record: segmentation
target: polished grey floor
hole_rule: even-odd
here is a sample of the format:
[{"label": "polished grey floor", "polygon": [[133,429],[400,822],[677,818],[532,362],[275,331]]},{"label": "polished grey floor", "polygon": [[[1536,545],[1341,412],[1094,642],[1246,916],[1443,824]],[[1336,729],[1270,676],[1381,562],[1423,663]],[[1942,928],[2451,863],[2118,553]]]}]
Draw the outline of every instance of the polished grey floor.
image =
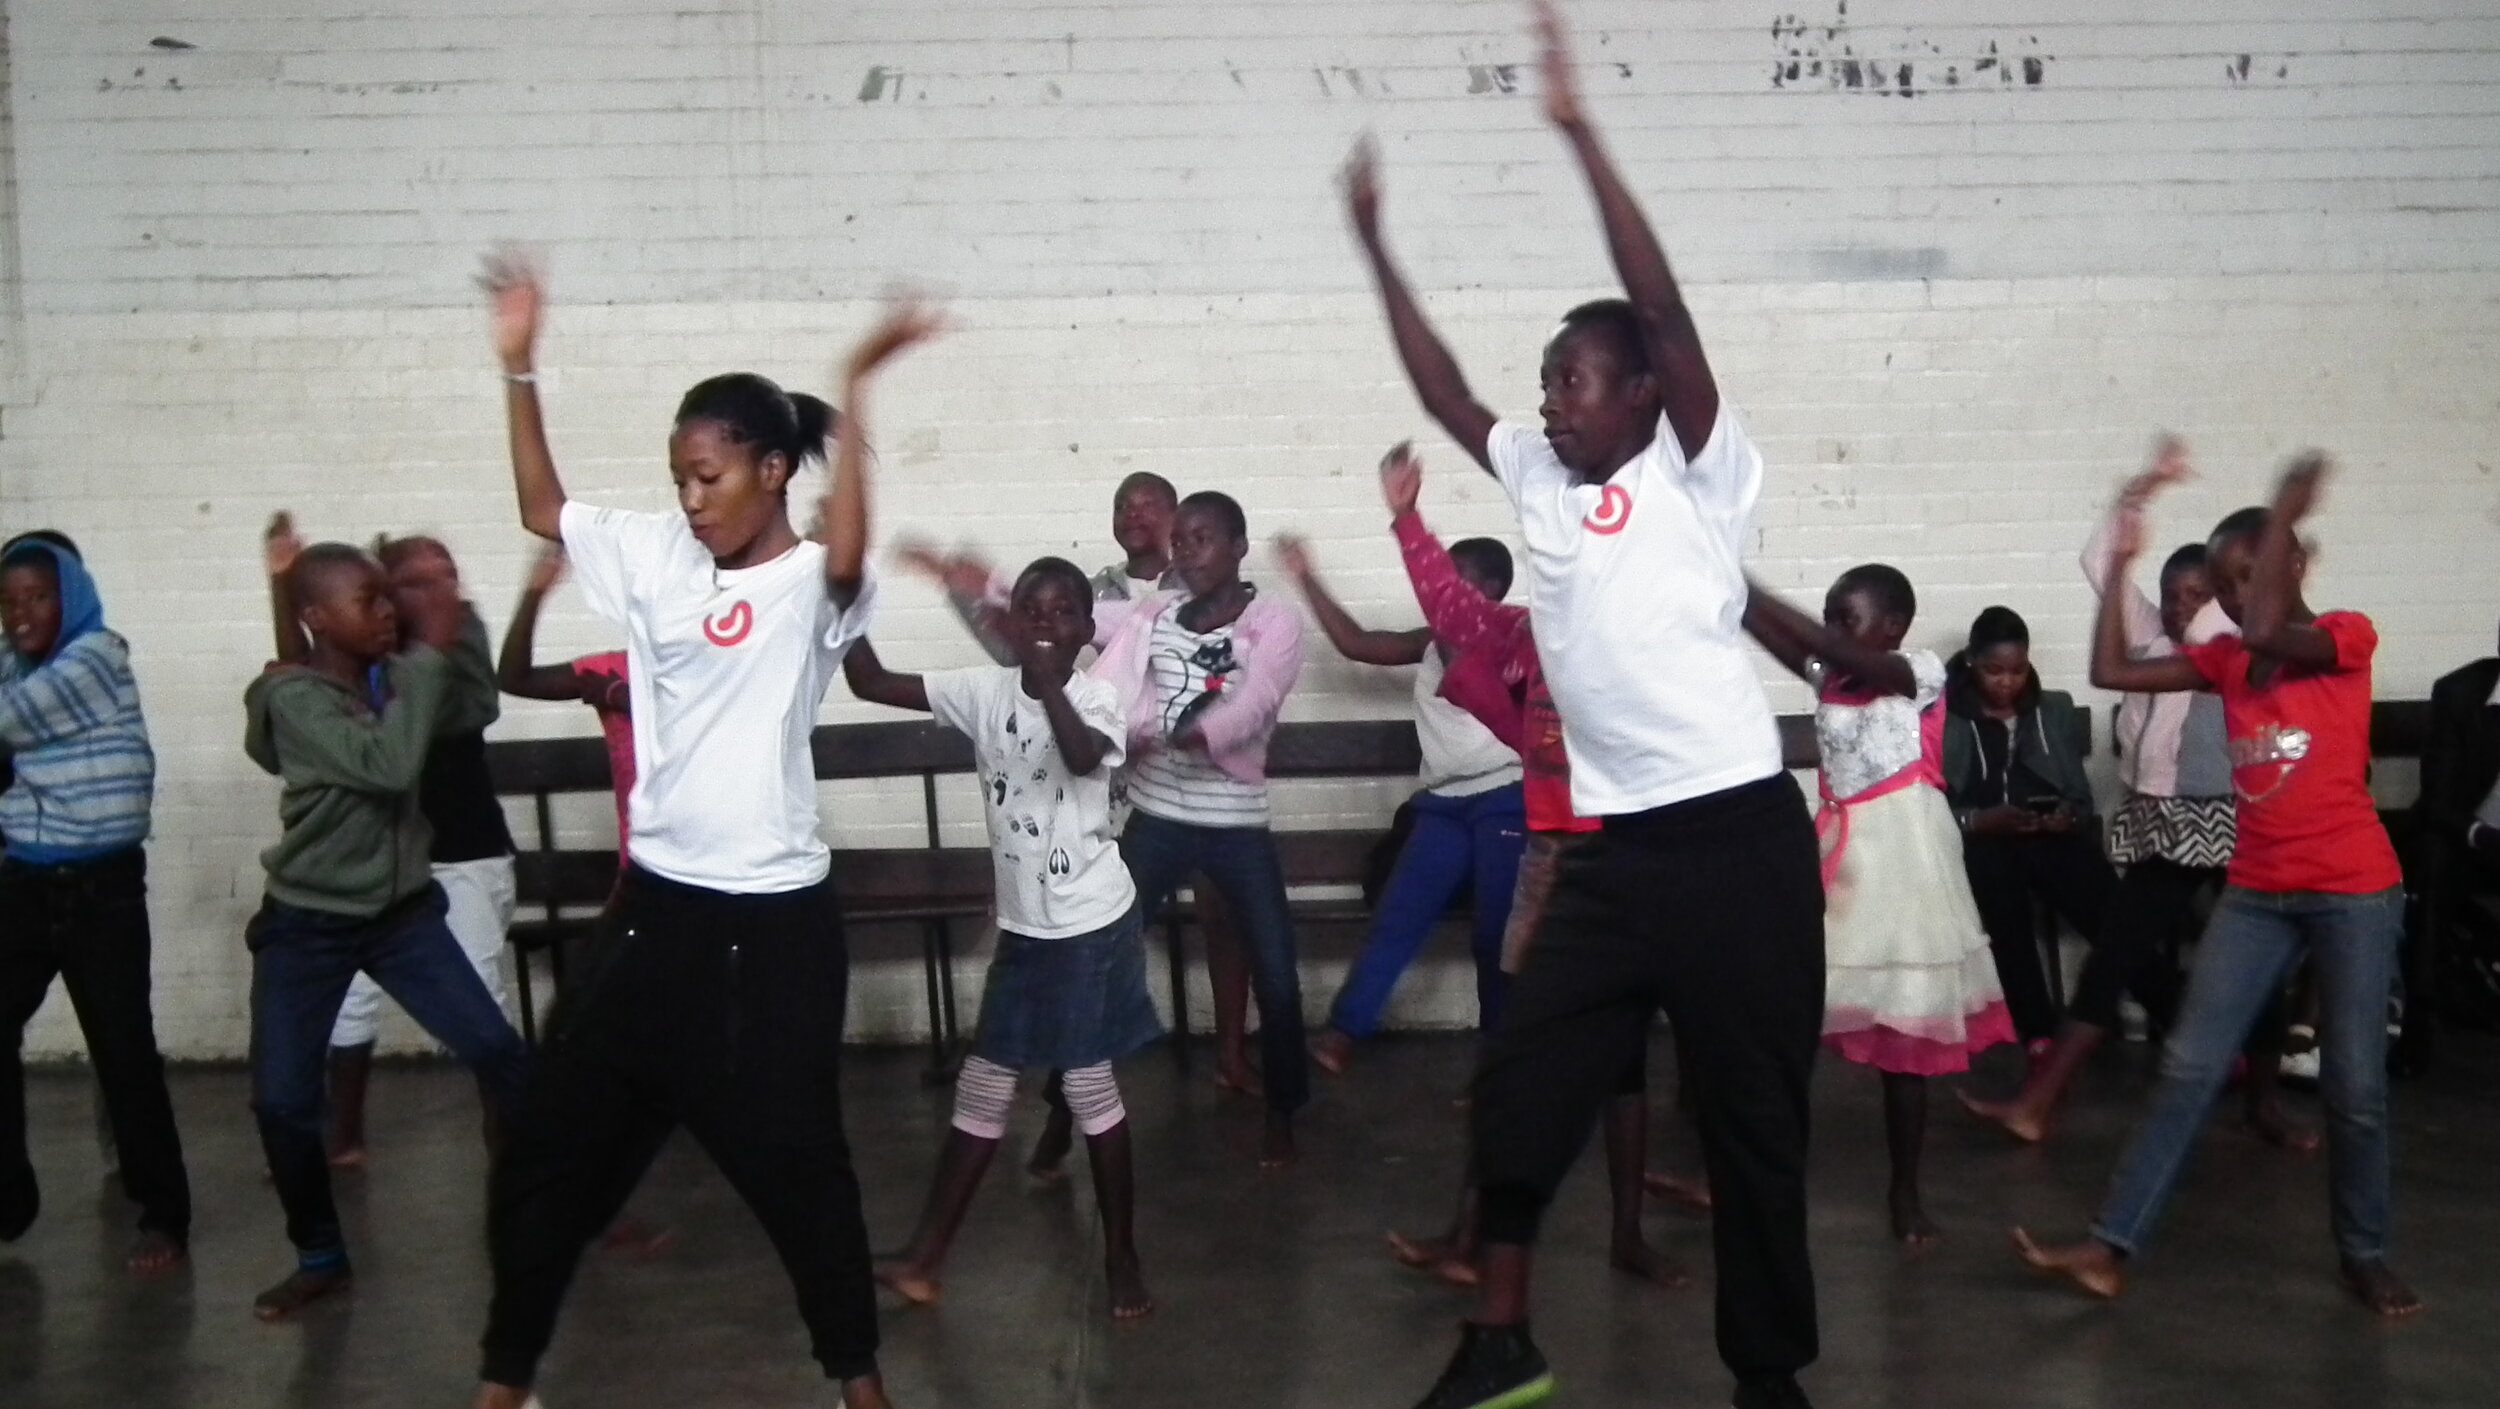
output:
[{"label": "polished grey floor", "polygon": [[[2032,1280],[2005,1252],[2004,1226],[2019,1219],[2071,1232],[2087,1215],[2147,1080],[2144,1048],[2114,1052],[2091,1072],[2057,1146],[2013,1150],[1940,1106],[1929,1158],[1931,1205],[1951,1236],[1928,1257],[1904,1259],[1880,1223],[1884,1165],[1876,1088],[1864,1073],[1827,1062],[1819,1077],[1814,1220],[1826,1353],[1806,1382],[1824,1409],[1998,1409],[2002,1406],[2493,1406],[2500,1391],[2500,1044],[2461,1040],[2433,1078],[2400,1086],[2399,1263],[2431,1301],[2411,1324],[2382,1325],[2337,1294],[2326,1230],[2323,1162],[2288,1159],[2218,1123],[2126,1299],[2098,1306]],[[885,1313],[888,1384],[904,1408],[1005,1409],[1084,1405],[1405,1409],[1437,1373],[1463,1302],[1383,1257],[1382,1229],[1437,1221],[1452,1188],[1467,1040],[1417,1036],[1378,1043],[1348,1079],[1326,1083],[1305,1126],[1306,1162],[1283,1176],[1253,1169],[1256,1112],[1153,1054],[1124,1073],[1140,1142],[1142,1244],[1161,1313],[1137,1327],[1105,1319],[1083,1163],[1072,1188],[1035,1188],[1003,1160],[973,1213],[939,1307]],[[287,1265],[275,1201],[263,1182],[240,1073],[185,1070],[175,1084],[201,1211],[193,1265],[175,1278],[139,1284],[119,1270],[127,1214],[102,1178],[83,1073],[37,1072],[28,1095],[48,1208],[26,1239],[0,1251],[0,1404],[20,1409],[102,1406],[461,1406],[487,1284],[478,1228],[482,1163],[472,1091],[456,1071],[411,1065],[377,1075],[374,1167],[341,1183],[362,1281],[351,1296],[280,1328],[255,1324],[248,1300]],[[679,1248],[651,1262],[598,1254],[585,1264],[542,1386],[551,1409],[829,1405],[767,1245],[699,1153],[679,1143],[654,1168],[640,1205],[682,1231]],[[1602,1267],[1603,1190],[1587,1160],[1553,1218],[1537,1296],[1538,1335],[1559,1373],[1563,1406],[1725,1404],[1710,1334],[1707,1225],[1663,1212],[1652,1217],[1653,1240],[1701,1273],[1693,1287],[1665,1293],[1612,1276]],[[849,1071],[849,1117],[878,1242],[898,1242],[915,1212],[946,1109],[909,1052],[861,1052]],[[1690,1133],[1661,1119],[1657,1159],[1689,1166]]]}]

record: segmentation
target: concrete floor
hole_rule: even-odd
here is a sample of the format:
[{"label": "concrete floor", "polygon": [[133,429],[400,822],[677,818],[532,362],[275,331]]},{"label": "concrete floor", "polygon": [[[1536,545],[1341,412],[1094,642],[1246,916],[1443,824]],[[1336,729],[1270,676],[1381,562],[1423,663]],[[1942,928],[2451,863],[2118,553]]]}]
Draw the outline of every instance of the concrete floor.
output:
[{"label": "concrete floor", "polygon": [[[2060,1143],[2048,1152],[2014,1150],[1941,1108],[1929,1159],[1931,1204],[1950,1236],[1931,1256],[1905,1261],[1884,1236],[1877,1088],[1864,1073],[1827,1062],[1819,1076],[1815,1224],[1826,1353],[1806,1382],[1823,1409],[1999,1409],[2003,1406],[2486,1406],[2499,1403],[2500,1043],[2460,1039],[2434,1079],[2400,1087],[2399,1264],[2432,1303],[2416,1323],[2383,1326],[2338,1295],[2326,1231],[2322,1163],[2291,1160],[2218,1127],[2125,1301],[2099,1306],[2032,1280],[2007,1254],[2002,1229],[2016,1219],[2073,1232],[2089,1213],[2147,1079],[2144,1048],[2114,1053],[2089,1075]],[[1282,1177],[1253,1169],[1256,1112],[1153,1054],[1123,1073],[1140,1140],[1141,1243],[1161,1313],[1137,1327],[1115,1327],[1103,1316],[1087,1185],[1041,1190],[1002,1166],[976,1206],[937,1309],[887,1309],[885,1367],[898,1405],[977,1409],[1083,1406],[1404,1409],[1437,1374],[1463,1300],[1396,1267],[1381,1253],[1384,1227],[1431,1227],[1451,1194],[1467,1040],[1414,1036],[1378,1043],[1349,1079],[1326,1083],[1305,1126],[1306,1162]],[[374,1085],[375,1165],[341,1186],[361,1279],[353,1295],[282,1328],[255,1324],[248,1300],[289,1261],[236,1071],[183,1071],[175,1083],[201,1212],[191,1269],[162,1283],[136,1284],[118,1269],[128,1215],[101,1176],[83,1073],[42,1071],[30,1083],[34,1149],[48,1191],[44,1219],[0,1259],[0,1403],[18,1409],[100,1406],[439,1406],[464,1404],[485,1291],[474,1095],[456,1071],[389,1067]],[[664,1154],[639,1203],[683,1233],[678,1249],[649,1263],[595,1254],[578,1282],[542,1386],[552,1407],[830,1405],[764,1240],[702,1158],[681,1142]],[[1659,1212],[1652,1238],[1703,1274],[1690,1289],[1662,1293],[1603,1270],[1603,1191],[1586,1160],[1553,1217],[1538,1295],[1538,1334],[1562,1381],[1557,1403],[1580,1406],[1723,1405],[1726,1382],[1711,1346],[1706,1225]],[[916,1212],[947,1106],[906,1051],[862,1051],[850,1069],[850,1118],[878,1245],[897,1243]],[[1690,1166],[1690,1133],[1662,1120],[1660,1162]]]}]

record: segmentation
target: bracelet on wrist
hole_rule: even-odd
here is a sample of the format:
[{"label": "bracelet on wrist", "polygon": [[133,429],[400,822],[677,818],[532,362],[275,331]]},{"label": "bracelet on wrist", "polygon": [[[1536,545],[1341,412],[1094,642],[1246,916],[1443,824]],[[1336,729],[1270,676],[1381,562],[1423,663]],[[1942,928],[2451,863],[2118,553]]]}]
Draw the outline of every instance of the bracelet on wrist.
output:
[{"label": "bracelet on wrist", "polygon": [[522,372],[505,371],[501,376],[506,384],[535,386],[539,380],[538,373],[534,370]]}]

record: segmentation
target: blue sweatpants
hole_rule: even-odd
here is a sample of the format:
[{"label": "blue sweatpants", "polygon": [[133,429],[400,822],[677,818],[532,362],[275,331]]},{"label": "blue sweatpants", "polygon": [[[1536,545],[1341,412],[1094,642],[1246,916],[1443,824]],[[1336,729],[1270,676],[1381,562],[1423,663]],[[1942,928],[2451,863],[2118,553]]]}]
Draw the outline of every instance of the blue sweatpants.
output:
[{"label": "blue sweatpants", "polygon": [[1350,1037],[1365,1038],[1376,1030],[1390,994],[1449,905],[1472,878],[1475,903],[1471,938],[1481,1013],[1490,1013],[1498,1001],[1501,947],[1525,838],[1522,786],[1516,783],[1461,798],[1423,792],[1411,799],[1412,828],[1375,910],[1372,926],[1331,1009],[1331,1026]]}]

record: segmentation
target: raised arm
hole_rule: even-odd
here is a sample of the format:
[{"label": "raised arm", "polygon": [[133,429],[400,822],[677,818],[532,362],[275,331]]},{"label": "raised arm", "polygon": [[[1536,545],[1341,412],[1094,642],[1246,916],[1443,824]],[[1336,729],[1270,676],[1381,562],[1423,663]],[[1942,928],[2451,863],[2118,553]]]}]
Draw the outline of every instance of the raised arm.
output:
[{"label": "raised arm", "polygon": [[[2123,593],[2106,591],[2099,596],[2092,648],[2090,681],[2097,688],[2135,693],[2165,693],[2204,690],[2209,682],[2189,658],[2176,656],[2147,659],[2132,658]],[[2142,504],[2122,502],[2108,527],[2109,566],[2114,578],[2125,579],[2142,548],[2145,532]],[[2184,477],[2184,455],[2178,459],[2178,477]]]},{"label": "raised arm", "polygon": [[272,517],[264,532],[264,565],[269,579],[276,659],[279,663],[300,663],[309,657],[312,645],[302,625],[289,583],[289,571],[304,546],[289,512],[281,510]]},{"label": "raised arm", "polygon": [[1367,629],[1353,618],[1318,579],[1307,542],[1298,535],[1288,534],[1277,538],[1278,560],[1304,594],[1330,642],[1345,657],[1359,663],[1383,666],[1411,665],[1420,662],[1431,643],[1431,631],[1422,628],[1399,631]]},{"label": "raised arm", "polygon": [[923,538],[911,537],[898,541],[891,550],[894,560],[938,584],[948,605],[995,664],[1014,665],[1018,661],[1012,643],[1004,633],[998,595],[994,590],[994,573],[985,559],[969,551],[945,552]]},{"label": "raised arm", "polygon": [[868,639],[863,637],[850,647],[843,661],[846,682],[853,695],[862,700],[895,708],[927,712],[931,709],[923,675],[895,673],[885,668]]},{"label": "raised arm", "polygon": [[535,559],[500,648],[497,665],[497,684],[503,692],[522,698],[565,702],[584,698],[581,678],[570,664],[539,666],[534,663],[534,632],[547,595],[561,579],[565,560],[561,545],[546,544]]},{"label": "raised arm", "polygon": [[1827,668],[1867,688],[1886,694],[1915,697],[1919,689],[1908,661],[1897,653],[1871,648],[1805,614],[1748,576],[1748,601],[1743,620],[1745,628],[1781,663],[1801,678],[1812,682],[1811,663],[1819,661]]},{"label": "raised arm", "polygon": [[2325,454],[2312,450],[2300,454],[2282,476],[2258,546],[2254,567],[2242,595],[2242,638],[2249,651],[2309,669],[2331,670],[2339,663],[2334,639],[2317,626],[2300,602],[2301,548],[2297,535],[2299,525],[2313,510],[2329,467]]},{"label": "raised arm", "polygon": [[508,437],[522,524],[528,531],[548,540],[558,540],[565,495],[548,445],[537,392],[534,349],[543,314],[544,280],[534,260],[522,251],[508,247],[489,252],[479,282],[491,296],[493,339],[505,382]]},{"label": "raised arm", "polygon": [[1592,190],[1612,259],[1627,296],[1639,318],[1666,413],[1687,458],[1698,455],[1707,444],[1718,413],[1719,395],[1689,310],[1654,231],[1607,156],[1581,103],[1558,8],[1551,0],[1538,0],[1535,20],[1542,46],[1546,114],[1571,147]]},{"label": "raised arm", "polygon": [[1486,442],[1498,418],[1475,398],[1452,354],[1430,326],[1387,249],[1380,228],[1376,144],[1367,136],[1357,144],[1341,175],[1349,213],[1379,291],[1400,362],[1426,411],[1482,468],[1491,469]]},{"label": "raised arm", "polygon": [[944,326],[937,314],[917,299],[905,298],[893,302],[854,350],[845,368],[837,430],[837,450],[830,485],[821,510],[821,540],[826,548],[827,587],[835,601],[846,607],[856,600],[864,580],[868,524],[866,425],[869,386],[879,368],[906,349],[935,337]]}]

